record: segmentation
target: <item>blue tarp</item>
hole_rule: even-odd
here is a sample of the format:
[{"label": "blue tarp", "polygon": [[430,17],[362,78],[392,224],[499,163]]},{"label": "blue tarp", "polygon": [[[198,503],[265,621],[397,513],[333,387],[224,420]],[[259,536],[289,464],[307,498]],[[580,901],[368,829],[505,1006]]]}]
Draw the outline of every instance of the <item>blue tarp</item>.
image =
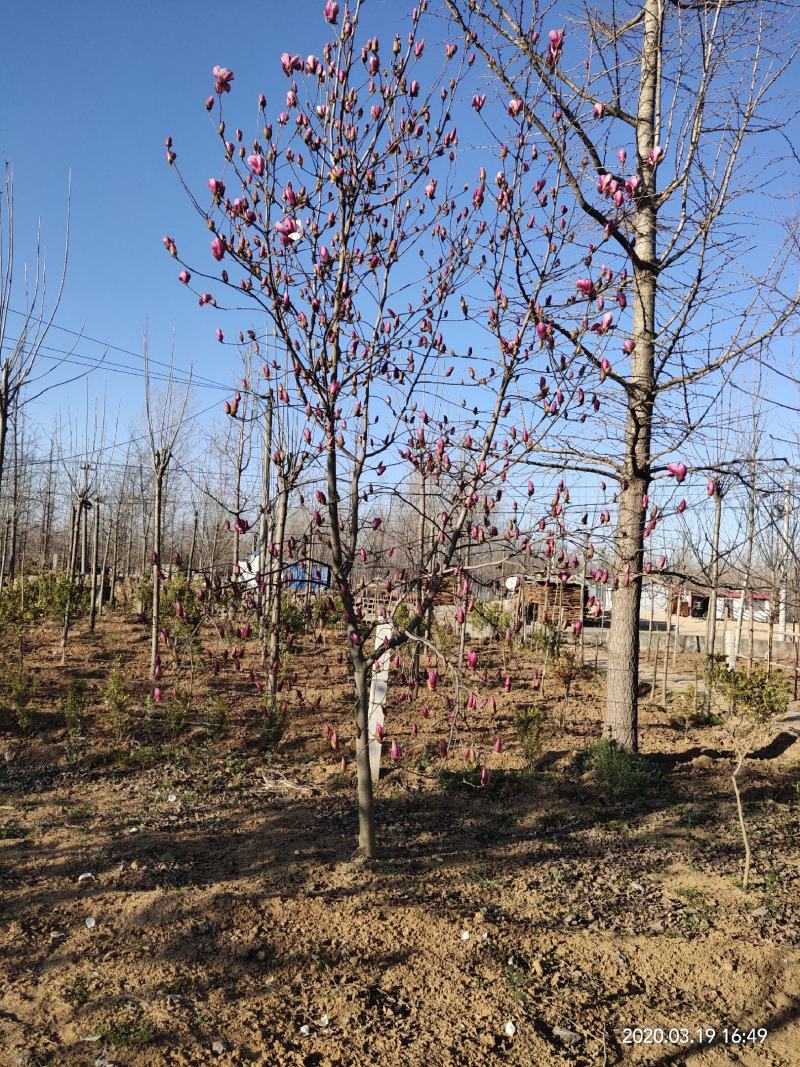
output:
[{"label": "blue tarp", "polygon": [[308,585],[313,590],[320,590],[329,588],[330,582],[330,566],[313,562],[310,567],[310,573],[307,573],[307,566],[303,563],[295,563],[284,568],[283,579],[285,585],[296,590],[304,590]]}]

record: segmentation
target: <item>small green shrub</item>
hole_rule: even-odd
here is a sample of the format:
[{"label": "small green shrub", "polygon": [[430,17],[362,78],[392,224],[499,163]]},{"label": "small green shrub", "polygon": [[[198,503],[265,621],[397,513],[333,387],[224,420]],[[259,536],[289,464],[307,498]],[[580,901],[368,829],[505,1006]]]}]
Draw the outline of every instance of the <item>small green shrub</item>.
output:
[{"label": "small green shrub", "polygon": [[284,735],[287,726],[286,715],[284,710],[275,704],[268,704],[261,709],[260,728],[265,747],[269,750],[276,748]]},{"label": "small green shrub", "polygon": [[394,612],[393,619],[393,623],[396,630],[400,632],[404,631],[408,626],[411,619],[411,612],[409,606],[405,601],[401,601]]},{"label": "small green shrub", "polygon": [[526,758],[529,764],[535,763],[541,756],[544,730],[547,722],[547,716],[545,706],[541,702],[534,705],[530,705],[522,708],[517,711],[515,722],[518,736]]},{"label": "small green shrub", "polygon": [[598,782],[613,799],[631,799],[652,792],[657,784],[657,775],[641,755],[623,750],[608,739],[602,739],[588,748],[584,754],[585,767],[595,772]]},{"label": "small green shrub", "polygon": [[763,668],[755,667],[748,672],[745,668],[729,670],[720,657],[714,657],[709,660],[706,670],[706,678],[712,690],[726,701],[731,714],[743,716],[755,725],[763,725],[785,714],[788,706],[789,694],[785,681],[777,676],[768,674]]},{"label": "small green shrub", "polygon": [[303,633],[305,628],[305,617],[303,609],[292,593],[284,592],[281,597],[281,629],[284,634],[298,635]]},{"label": "small green shrub", "polygon": [[205,717],[206,725],[210,728],[218,731],[223,732],[227,724],[228,706],[226,702],[220,697],[211,696],[206,702],[205,709]]},{"label": "small green shrub", "polygon": [[341,597],[338,593],[325,593],[318,596],[314,602],[312,610],[312,618],[315,625],[324,627],[342,622],[345,614]]},{"label": "small green shrub", "polygon": [[564,638],[562,630],[548,619],[542,627],[537,627],[532,631],[531,641],[533,648],[552,660],[556,660],[560,657]]},{"label": "small green shrub", "polygon": [[514,617],[509,613],[503,611],[500,605],[493,603],[483,603],[476,601],[474,607],[474,614],[488,628],[496,635],[502,636],[507,629],[514,629]]},{"label": "small green shrub", "polygon": [[121,661],[117,660],[109,673],[108,680],[104,694],[104,704],[106,709],[109,725],[118,739],[122,739],[131,729],[131,695],[124,677]]},{"label": "small green shrub", "polygon": [[70,742],[76,744],[83,738],[85,718],[85,682],[81,679],[75,679],[70,684],[65,701],[64,708],[65,721]]},{"label": "small green shrub", "polygon": [[692,686],[685,690],[668,694],[669,702],[669,722],[675,729],[683,729],[685,733],[692,727],[699,727],[720,724],[720,719],[712,713],[705,705],[705,697]]},{"label": "small green shrub", "polygon": [[18,665],[18,663],[5,668],[1,679],[3,698],[3,709],[12,715],[20,729],[27,733],[32,727],[34,718],[30,703],[33,696],[34,688],[33,678]]},{"label": "small green shrub", "polygon": [[161,705],[163,717],[163,727],[167,735],[174,738],[184,730],[190,714],[192,703],[191,693],[181,690],[173,691],[166,701]]}]

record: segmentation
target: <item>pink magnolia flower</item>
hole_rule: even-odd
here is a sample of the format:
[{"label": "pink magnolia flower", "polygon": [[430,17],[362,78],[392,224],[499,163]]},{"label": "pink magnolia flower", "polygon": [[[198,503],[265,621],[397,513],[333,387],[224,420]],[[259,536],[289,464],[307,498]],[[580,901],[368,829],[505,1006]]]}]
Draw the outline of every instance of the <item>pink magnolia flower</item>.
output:
[{"label": "pink magnolia flower", "polygon": [[427,685],[430,690],[434,690],[437,688],[438,680],[438,671],[434,669],[428,671],[427,676]]},{"label": "pink magnolia flower", "polygon": [[339,10],[339,4],[333,0],[326,0],[324,11],[324,17],[327,22],[333,25],[335,25],[337,21]]},{"label": "pink magnolia flower", "polygon": [[259,153],[255,153],[248,156],[247,161],[248,166],[254,174],[260,177],[265,173],[265,160],[263,155]]},{"label": "pink magnolia flower", "polygon": [[218,236],[211,241],[211,252],[214,259],[218,261],[223,260],[225,253],[225,246],[223,241]]},{"label": "pink magnolia flower", "polygon": [[477,652],[474,650],[469,650],[466,657],[468,667],[473,669],[477,666],[478,656]]},{"label": "pink magnolia flower", "polygon": [[396,740],[393,740],[391,746],[390,754],[391,758],[394,762],[399,762],[402,757],[402,751],[399,745]]},{"label": "pink magnolia flower", "polygon": [[524,106],[523,101],[518,98],[513,98],[508,105],[508,111],[511,116],[516,118],[523,110]]},{"label": "pink magnolia flower", "polygon": [[413,98],[418,96],[420,91],[420,84],[417,80],[413,80],[410,85],[409,90],[409,95]]},{"label": "pink magnolia flower", "polygon": [[486,94],[475,94],[472,98],[471,103],[472,107],[479,113],[485,104],[486,98]]},{"label": "pink magnolia flower", "polygon": [[485,766],[481,770],[480,779],[480,783],[482,787],[486,787],[488,784],[488,772]]},{"label": "pink magnolia flower", "polygon": [[448,745],[446,740],[441,739],[438,746],[439,756],[442,759],[446,759],[448,752]]},{"label": "pink magnolia flower", "polygon": [[687,504],[686,500],[682,499],[679,503],[677,507],[678,513],[682,513],[686,510]]},{"label": "pink magnolia flower", "polygon": [[230,84],[235,78],[234,73],[227,68],[217,65],[212,68],[212,74],[215,79],[215,92],[220,95],[230,91]]},{"label": "pink magnolia flower", "polygon": [[290,77],[294,71],[302,71],[303,67],[301,56],[296,54],[292,55],[285,52],[281,54],[280,60],[282,69],[286,77]]},{"label": "pink magnolia flower", "polygon": [[493,749],[495,753],[500,753],[502,749],[502,745],[500,736],[497,736],[495,740],[493,745]]},{"label": "pink magnolia flower", "polygon": [[224,182],[213,177],[208,179],[208,186],[212,196],[216,199],[220,199],[224,196],[225,190]]},{"label": "pink magnolia flower", "polygon": [[594,293],[594,285],[591,279],[580,278],[576,280],[576,287],[585,297],[590,298]]},{"label": "pink magnolia flower", "polygon": [[685,463],[681,462],[673,462],[668,465],[668,470],[670,474],[674,476],[676,480],[679,484],[684,481],[688,473],[688,469]]},{"label": "pink magnolia flower", "polygon": [[655,145],[649,150],[648,159],[651,166],[656,167],[664,157],[664,149],[659,145]]},{"label": "pink magnolia flower", "polygon": [[179,273],[178,277],[180,281],[184,284],[188,284],[191,279],[191,275],[189,271],[184,270]]},{"label": "pink magnolia flower", "polygon": [[384,738],[385,734],[385,730],[382,724],[378,723],[375,727],[374,733],[375,739],[382,742]]},{"label": "pink magnolia flower", "polygon": [[154,702],[161,702],[162,698],[162,689],[156,685],[153,692],[153,698]]},{"label": "pink magnolia flower", "polygon": [[302,223],[291,216],[288,216],[280,222],[275,224],[275,229],[281,236],[281,242],[284,247],[288,247],[297,242],[304,236],[304,229]]},{"label": "pink magnolia flower", "polygon": [[718,491],[718,484],[713,480],[709,480],[707,484],[707,492],[708,496],[714,496]]}]

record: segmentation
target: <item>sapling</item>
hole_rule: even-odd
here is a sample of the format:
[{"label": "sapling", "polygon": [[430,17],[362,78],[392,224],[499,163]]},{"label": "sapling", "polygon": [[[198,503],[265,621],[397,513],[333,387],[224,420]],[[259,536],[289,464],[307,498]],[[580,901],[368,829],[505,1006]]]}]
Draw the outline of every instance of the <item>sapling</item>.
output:
[{"label": "sapling", "polygon": [[732,743],[734,754],[734,767],[731,777],[744,849],[743,888],[748,890],[751,862],[751,851],[739,785],[739,777],[748,756],[760,746],[767,743],[778,719],[785,715],[788,705],[788,692],[782,682],[760,668],[749,670],[728,670],[720,660],[711,657],[707,671],[707,679],[710,691],[719,695],[723,703],[722,724]]}]

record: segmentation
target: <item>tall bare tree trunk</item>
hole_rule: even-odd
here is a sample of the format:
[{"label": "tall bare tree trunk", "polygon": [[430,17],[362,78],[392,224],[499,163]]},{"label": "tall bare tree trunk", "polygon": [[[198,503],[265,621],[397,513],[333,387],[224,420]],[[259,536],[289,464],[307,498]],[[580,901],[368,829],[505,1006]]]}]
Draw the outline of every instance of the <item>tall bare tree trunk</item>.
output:
[{"label": "tall bare tree trunk", "polygon": [[269,684],[271,701],[275,701],[277,693],[278,669],[280,650],[281,605],[285,530],[288,511],[289,485],[284,481],[280,487],[275,535],[274,556],[271,556],[271,570],[275,572],[272,582],[272,594],[269,639]]},{"label": "tall bare tree trunk", "polygon": [[153,545],[152,584],[152,614],[150,670],[151,678],[155,680],[159,651],[160,599],[161,580],[160,575],[161,557],[162,496],[163,488],[164,468],[159,458],[155,471],[154,486]]},{"label": "tall bare tree trunk", "polygon": [[89,627],[90,632],[94,631],[96,622],[97,610],[97,584],[99,553],[100,529],[100,503],[99,498],[95,496],[94,507],[94,516],[93,539],[91,562],[90,604]]},{"label": "tall bare tree trunk", "polygon": [[106,534],[103,556],[99,573],[98,600],[98,611],[102,616],[105,600],[105,577],[107,568],[111,541],[112,525],[112,521],[109,516],[109,522]]},{"label": "tall bare tree trunk", "polygon": [[191,585],[192,578],[194,567],[198,525],[198,512],[196,508],[194,510],[192,535],[189,558],[187,568],[187,584]]},{"label": "tall bare tree trunk", "polygon": [[719,545],[722,513],[722,493],[718,484],[715,490],[714,499],[715,509],[712,544],[711,590],[708,609],[706,651],[707,661],[711,660],[715,653],[717,623],[717,604],[720,563]]},{"label": "tall bare tree trunk", "polygon": [[72,509],[70,548],[67,572],[68,583],[61,642],[61,664],[65,666],[66,658],[66,649],[71,621],[72,599],[72,592],[74,586],[80,528],[82,516],[84,511],[84,499],[79,499]]},{"label": "tall bare tree trunk", "polygon": [[109,599],[108,602],[112,610],[116,607],[116,590],[118,567],[119,539],[119,518],[114,526],[114,544],[111,568],[110,579]]},{"label": "tall bare tree trunk", "polygon": [[623,749],[638,749],[638,695],[639,633],[644,545],[645,498],[650,487],[652,418],[655,395],[655,354],[657,281],[656,262],[656,210],[655,169],[646,165],[649,153],[656,142],[662,19],[660,0],[645,0],[643,7],[643,39],[636,130],[637,170],[642,182],[633,222],[635,234],[632,298],[632,337],[636,344],[631,359],[622,479],[614,547],[615,571],[620,583],[614,594],[608,645],[607,699],[604,734]]},{"label": "tall bare tree trunk", "polygon": [[5,522],[2,546],[2,555],[0,559],[0,592],[2,592],[4,586],[6,570],[7,553],[10,539],[11,519],[9,516]]},{"label": "tall bare tree trunk", "polygon": [[[753,481],[750,492],[748,514],[746,563],[745,568],[745,581],[742,589],[736,626],[735,646],[735,658],[739,657],[745,609],[750,589],[752,574],[752,565],[755,534],[755,515],[756,509],[755,486],[755,471],[753,471]],[[752,598],[750,604],[752,614]],[[751,650],[751,663],[752,661],[752,648]]]}]

